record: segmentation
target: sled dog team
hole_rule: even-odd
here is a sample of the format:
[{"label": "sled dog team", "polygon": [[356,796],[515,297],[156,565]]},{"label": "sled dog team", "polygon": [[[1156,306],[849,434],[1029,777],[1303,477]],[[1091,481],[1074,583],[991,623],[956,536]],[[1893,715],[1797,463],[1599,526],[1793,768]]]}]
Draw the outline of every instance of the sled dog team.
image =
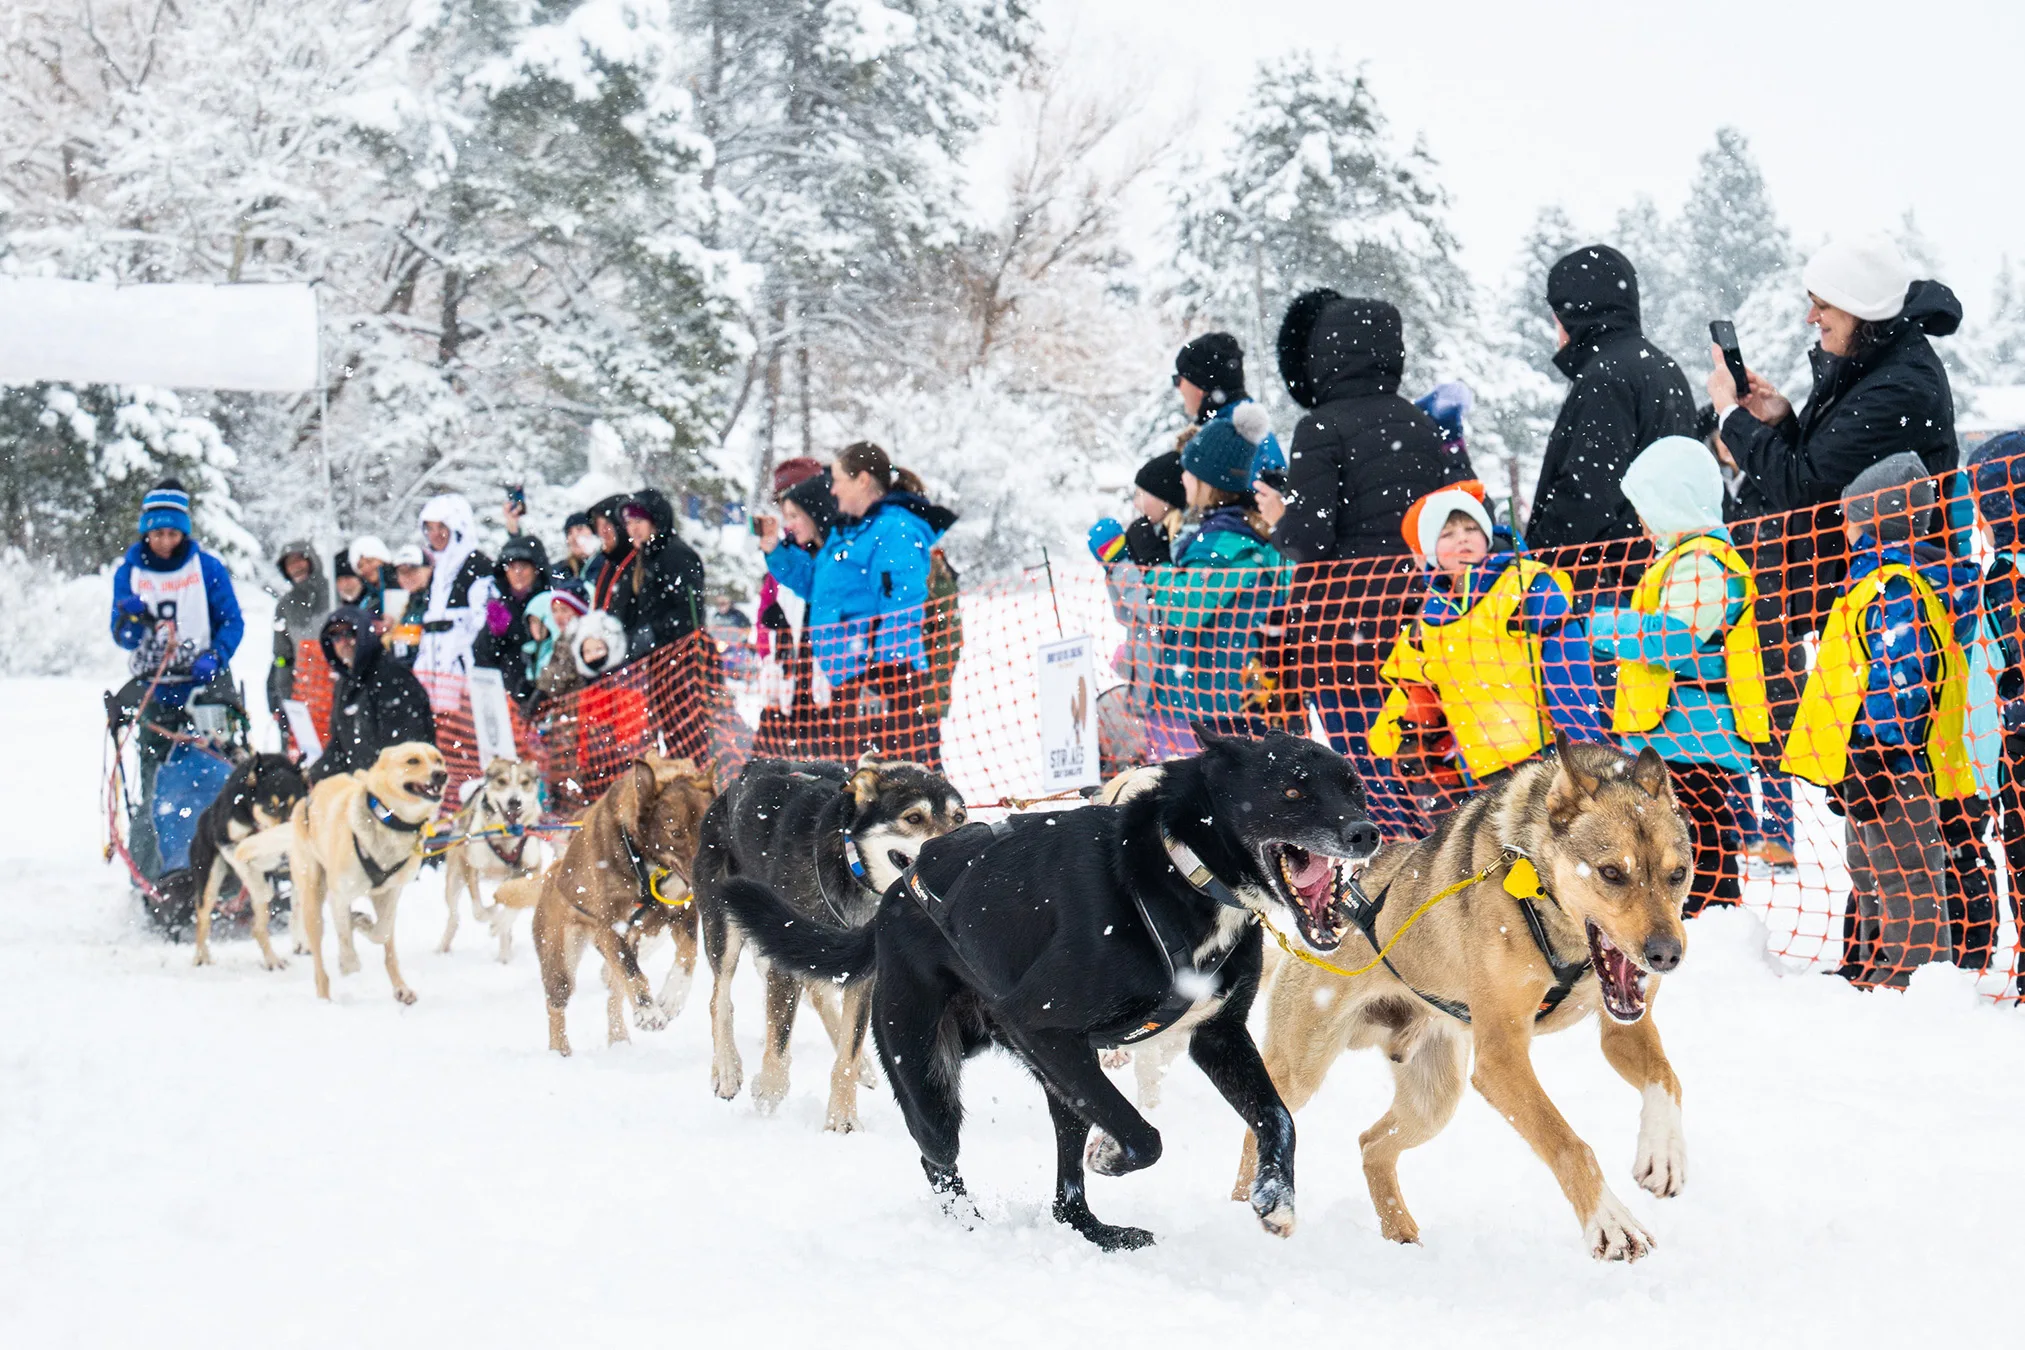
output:
[{"label": "sled dog team", "polygon": [[[945,1210],[975,1221],[958,1166],[963,1060],[992,1044],[1012,1052],[1043,1085],[1057,1140],[1056,1218],[1107,1250],[1145,1245],[1153,1235],[1092,1214],[1085,1171],[1120,1176],[1158,1161],[1162,1135],[1104,1072],[1124,1047],[1161,1065],[1183,1048],[1248,1128],[1233,1198],[1248,1202],[1266,1231],[1286,1237],[1296,1226],[1293,1120],[1345,1048],[1381,1048],[1393,1065],[1395,1100],[1359,1143],[1383,1235],[1407,1243],[1420,1237],[1396,1176],[1398,1156],[1441,1132],[1470,1081],[1552,1169],[1596,1258],[1638,1259],[1654,1244],[1537,1080],[1529,1043],[1600,1013],[1604,1057],[1644,1098],[1632,1177],[1652,1194],[1673,1196],[1686,1180],[1679,1089],[1650,1013],[1662,977],[1681,962],[1694,844],[1663,759],[1567,740],[1461,805],[1430,838],[1381,847],[1357,773],[1329,748],[1278,732],[1262,740],[1224,739],[1201,730],[1202,753],[1115,781],[1096,803],[975,824],[949,782],[916,763],[753,761],[722,791],[690,761],[649,756],[632,765],[555,849],[524,829],[540,809],[534,768],[499,759],[447,827],[435,826],[449,777],[440,753],[421,743],[389,747],[367,771],[333,776],[307,791],[278,756],[242,764],[201,829],[206,921],[225,869],[245,884],[265,964],[282,966],[265,936],[273,878],[285,865],[294,882],[291,930],[328,999],[323,939],[327,908],[342,974],[358,970],[355,934],[381,947],[395,998],[413,1003],[393,945],[398,902],[428,853],[446,850],[447,951],[464,895],[509,955],[512,912],[531,907],[552,1050],[571,1053],[563,1018],[585,945],[604,958],[610,1040],[626,1040],[625,1004],[642,1029],[662,1028],[686,1000],[700,934],[711,969],[712,1090],[728,1100],[743,1084],[729,986],[747,944],[765,972],[765,1031],[752,1096],[766,1110],[786,1096],[793,1017],[805,994],[834,1041],[826,1128],[856,1129],[858,1089],[877,1085],[867,1034]],[[657,999],[638,962],[641,941],[666,929],[676,962]],[[1266,968],[1267,935],[1286,952],[1267,978],[1263,1055],[1246,1026]],[[202,921],[196,961],[211,959]]]}]

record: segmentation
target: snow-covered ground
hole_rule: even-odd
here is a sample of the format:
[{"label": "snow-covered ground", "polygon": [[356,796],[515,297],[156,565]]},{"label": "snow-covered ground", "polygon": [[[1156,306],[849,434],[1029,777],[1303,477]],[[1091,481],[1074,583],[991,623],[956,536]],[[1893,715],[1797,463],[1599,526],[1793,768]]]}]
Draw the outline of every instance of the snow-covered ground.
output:
[{"label": "snow-covered ground", "polygon": [[[2006,1184],[2025,1112],[2025,1013],[1992,1004],[1952,969],[1924,971],[1909,995],[1867,994],[1774,964],[1757,918],[1725,913],[1692,924],[1689,959],[1656,1008],[1686,1091],[1690,1181],[1682,1198],[1658,1202],[1629,1182],[1638,1099],[1602,1062],[1588,1027],[1539,1044],[1541,1077],[1661,1247],[1637,1267],[1595,1265],[1547,1170],[1478,1097],[1401,1169],[1426,1245],[1399,1249],[1378,1238],[1354,1138],[1384,1108],[1388,1079],[1374,1055],[1350,1056],[1299,1120],[1299,1232],[1280,1242],[1225,1197],[1241,1140],[1238,1122],[1185,1061],[1169,1077],[1162,1163],[1130,1179],[1092,1181],[1099,1216],[1153,1228],[1158,1246],[1107,1257],[1050,1221],[1051,1134],[1037,1088],[994,1056],[967,1070],[964,1168],[988,1221],[974,1232],[952,1226],[931,1203],[897,1109],[883,1090],[866,1094],[864,1132],[842,1138],[820,1130],[829,1049],[813,1017],[797,1029],[794,1089],[775,1118],[710,1095],[702,986],[671,1027],[607,1049],[593,964],[572,1010],[575,1059],[551,1056],[525,919],[510,966],[468,922],[452,955],[433,953],[444,915],[437,872],[408,892],[399,933],[416,1006],[398,1007],[373,956],[319,1005],[304,962],[269,974],[247,941],[227,941],[209,970],[136,930],[122,877],[99,863],[97,681],[0,681],[0,818],[0,1255],[0,1346],[685,1344],[712,1333],[846,1345],[1357,1344],[1381,1337],[1438,1347],[1504,1339],[1625,1339],[1639,1346],[1877,1342],[1939,1334],[2006,1287],[2016,1264],[2017,1201]],[[758,1059],[757,985],[747,972],[738,993],[748,1074]]]}]

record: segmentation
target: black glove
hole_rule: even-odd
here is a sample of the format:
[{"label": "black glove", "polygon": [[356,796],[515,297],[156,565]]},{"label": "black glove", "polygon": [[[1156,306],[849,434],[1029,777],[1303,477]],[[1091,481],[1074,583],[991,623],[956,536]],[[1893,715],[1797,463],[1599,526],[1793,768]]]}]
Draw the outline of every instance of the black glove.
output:
[{"label": "black glove", "polygon": [[1156,521],[1140,515],[1125,530],[1126,550],[1129,558],[1141,567],[1165,565],[1171,562],[1170,541],[1164,528]]}]

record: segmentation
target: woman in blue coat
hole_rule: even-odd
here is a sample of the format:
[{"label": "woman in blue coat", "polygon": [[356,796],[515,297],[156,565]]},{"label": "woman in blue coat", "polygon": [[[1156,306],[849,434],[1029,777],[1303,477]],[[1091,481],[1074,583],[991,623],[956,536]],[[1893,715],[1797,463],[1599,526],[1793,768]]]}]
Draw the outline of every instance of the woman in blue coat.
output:
[{"label": "woman in blue coat", "polygon": [[896,471],[883,448],[861,441],[841,450],[831,465],[831,487],[840,515],[814,554],[782,547],[777,521],[760,518],[760,541],[770,572],[780,584],[805,600],[813,655],[810,692],[817,708],[831,721],[832,734],[821,738],[834,757],[851,761],[866,750],[940,767],[940,726],[923,709],[927,656],[922,633],[923,608],[927,600],[931,548],[956,519],[955,513],[895,487]]}]

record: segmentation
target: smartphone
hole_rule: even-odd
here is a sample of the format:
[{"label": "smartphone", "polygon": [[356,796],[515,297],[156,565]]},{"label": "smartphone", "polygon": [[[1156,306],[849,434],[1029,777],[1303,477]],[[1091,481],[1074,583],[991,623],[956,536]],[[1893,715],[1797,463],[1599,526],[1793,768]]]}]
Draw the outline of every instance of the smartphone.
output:
[{"label": "smartphone", "polygon": [[1709,329],[1712,340],[1721,350],[1725,365],[1733,379],[1740,399],[1749,394],[1750,384],[1734,323],[1729,320],[1717,320],[1710,323]]},{"label": "smartphone", "polygon": [[505,488],[508,500],[518,511],[525,512],[527,505],[524,484],[507,484]]}]

